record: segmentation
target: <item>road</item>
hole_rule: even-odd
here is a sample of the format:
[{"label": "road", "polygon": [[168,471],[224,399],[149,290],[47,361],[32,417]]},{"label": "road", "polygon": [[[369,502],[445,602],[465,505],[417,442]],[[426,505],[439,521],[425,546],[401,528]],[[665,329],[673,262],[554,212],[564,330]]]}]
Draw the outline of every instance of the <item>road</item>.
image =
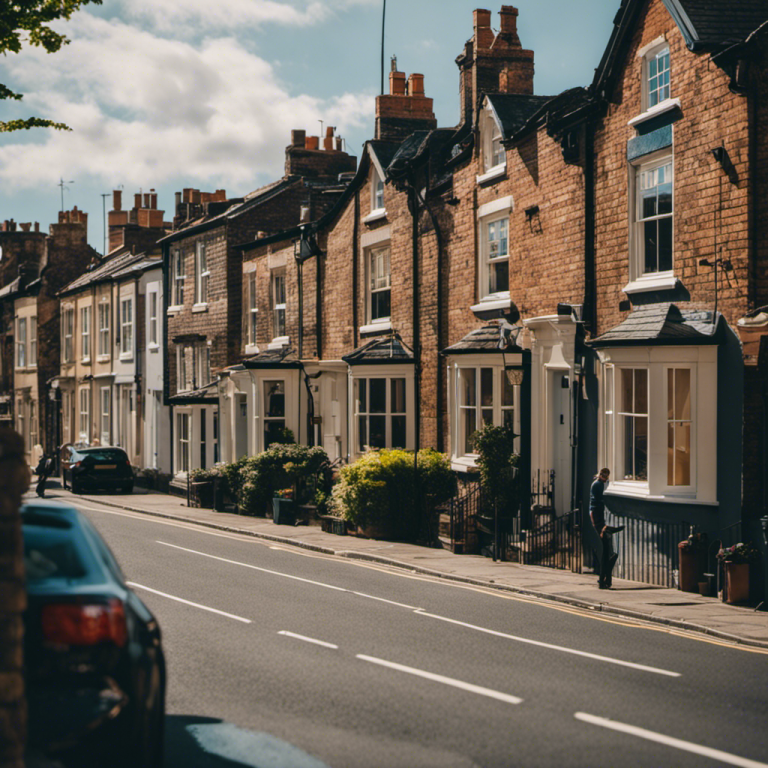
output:
[{"label": "road", "polygon": [[78,502],[110,544],[131,583],[160,620],[169,673],[166,763],[167,767],[335,768],[469,768],[473,766],[587,766],[591,767],[728,766],[768,768],[768,653],[665,629],[475,587],[439,582],[426,577],[106,507],[92,498]]}]

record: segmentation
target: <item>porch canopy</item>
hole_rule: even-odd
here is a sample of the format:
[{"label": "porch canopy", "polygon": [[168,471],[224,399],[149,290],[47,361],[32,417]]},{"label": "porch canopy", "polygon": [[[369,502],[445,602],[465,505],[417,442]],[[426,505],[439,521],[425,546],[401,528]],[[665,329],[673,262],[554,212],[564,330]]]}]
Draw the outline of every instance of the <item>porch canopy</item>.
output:
[{"label": "porch canopy", "polygon": [[622,323],[586,343],[594,349],[636,346],[687,345],[714,345],[720,342],[721,335],[720,330],[725,322],[721,315],[708,310],[681,309],[673,303],[654,303],[635,308]]},{"label": "porch canopy", "polygon": [[400,363],[410,364],[414,363],[414,354],[402,341],[398,336],[393,335],[385,338],[376,338],[359,347],[349,354],[342,356],[342,360],[350,366],[379,364],[388,365]]}]

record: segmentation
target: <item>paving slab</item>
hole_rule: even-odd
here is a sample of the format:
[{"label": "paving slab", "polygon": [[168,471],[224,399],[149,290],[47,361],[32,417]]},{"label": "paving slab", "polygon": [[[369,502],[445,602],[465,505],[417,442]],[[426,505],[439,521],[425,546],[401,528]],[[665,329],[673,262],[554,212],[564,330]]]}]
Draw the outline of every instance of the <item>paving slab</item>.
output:
[{"label": "paving slab", "polygon": [[478,555],[457,555],[445,549],[433,549],[401,542],[387,542],[347,535],[341,536],[324,532],[317,526],[278,526],[268,519],[187,507],[185,498],[137,489],[130,495],[93,494],[80,497],[54,487],[47,491],[46,497],[74,502],[81,498],[139,513],[180,520],[344,557],[367,560],[447,579],[569,604],[601,612],[654,622],[679,629],[700,632],[735,643],[768,649],[768,613],[748,607],[727,605],[715,597],[709,597],[615,578],[612,590],[599,590],[596,575],[504,562],[496,562]]}]

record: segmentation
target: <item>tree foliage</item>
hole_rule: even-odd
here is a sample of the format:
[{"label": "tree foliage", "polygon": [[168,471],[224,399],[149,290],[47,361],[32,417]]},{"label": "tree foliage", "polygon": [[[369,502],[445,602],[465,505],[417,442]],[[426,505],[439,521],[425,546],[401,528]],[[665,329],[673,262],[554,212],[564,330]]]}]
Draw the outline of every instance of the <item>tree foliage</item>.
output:
[{"label": "tree foliage", "polygon": [[[50,23],[59,20],[69,20],[75,11],[88,4],[100,5],[103,0],[8,0],[0,3],[0,54],[19,53],[24,45],[29,45],[43,48],[47,53],[55,53],[70,41],[65,35],[50,28]],[[61,130],[70,130],[67,125],[44,118],[30,117],[30,118],[0,122],[0,132],[26,130],[36,127],[49,127]],[[0,100],[22,100],[22,94],[17,93],[0,82]]]}]

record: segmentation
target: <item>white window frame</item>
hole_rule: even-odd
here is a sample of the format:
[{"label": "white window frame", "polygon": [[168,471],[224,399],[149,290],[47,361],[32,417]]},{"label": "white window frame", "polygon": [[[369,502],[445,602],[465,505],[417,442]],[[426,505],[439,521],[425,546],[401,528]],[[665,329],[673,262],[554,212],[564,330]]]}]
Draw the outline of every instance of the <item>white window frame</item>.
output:
[{"label": "white window frame", "polygon": [[120,360],[130,359],[133,357],[134,331],[134,297],[132,296],[122,296],[120,299]]},{"label": "white window frame", "polygon": [[[409,412],[409,380],[404,372],[387,376],[372,372],[365,375],[353,374],[353,388],[355,451],[358,455],[372,448],[393,449],[391,448],[412,449],[412,443],[409,439],[409,424],[413,418],[413,411]],[[384,418],[385,433],[383,445],[371,446],[369,442],[361,445],[363,439],[369,440],[371,436],[370,418]],[[378,412],[371,411],[371,382],[374,380],[384,381],[384,411]],[[395,445],[393,437],[393,418],[404,418],[404,445]],[[394,400],[394,381],[402,382],[403,398],[400,408],[396,410]],[[362,435],[361,421],[365,422],[365,439]]]},{"label": "white window frame", "polygon": [[178,310],[183,306],[184,300],[184,292],[186,276],[185,271],[185,262],[182,248],[177,248],[172,255],[172,274],[173,282],[172,295],[173,303],[169,310]]},{"label": "white window frame", "polygon": [[100,430],[100,440],[102,445],[109,445],[111,432],[111,387],[107,386],[100,388],[100,409],[101,413]]},{"label": "white window frame", "polygon": [[384,198],[384,174],[373,154],[371,154],[370,195],[370,213],[362,219],[364,223],[370,223],[386,217],[387,213]]},{"label": "white window frame", "polygon": [[[374,326],[385,325],[390,327],[391,321],[392,293],[391,268],[391,248],[389,242],[383,242],[365,249],[366,269],[366,320],[369,325]],[[389,293],[389,314],[373,318],[373,304],[374,294]],[[386,266],[379,275],[378,264],[385,264]],[[374,259],[376,259],[376,275],[374,275]]]},{"label": "white window frame", "polygon": [[35,400],[31,399],[29,402],[29,446],[30,450],[36,445],[38,444],[38,423],[37,404]]},{"label": "white window frame", "polygon": [[71,416],[72,414],[72,396],[71,392],[67,390],[62,390],[62,433],[64,442],[74,442],[72,432]]},{"label": "white window frame", "polygon": [[196,242],[195,253],[195,307],[200,307],[207,306],[208,302],[208,286],[210,273],[208,268],[206,243],[203,239]]},{"label": "white window frame", "polygon": [[257,347],[258,317],[257,288],[257,278],[256,269],[247,273],[248,312],[247,317],[248,328],[247,329],[247,347]]},{"label": "white window frame", "polygon": [[194,344],[192,348],[193,360],[193,376],[192,389],[196,390],[210,383],[211,379],[210,353],[211,349],[208,343]]},{"label": "white window frame", "polygon": [[90,362],[91,354],[91,305],[81,307],[80,318],[81,352],[81,362]]},{"label": "white window frame", "polygon": [[159,347],[158,322],[158,315],[159,295],[157,290],[149,290],[147,293],[147,299],[148,349],[156,349]]},{"label": "white window frame", "polygon": [[191,468],[192,414],[191,408],[183,410],[176,410],[175,438],[176,446],[175,454],[176,474],[187,474]]},{"label": "white window frame", "polygon": [[102,360],[110,359],[110,317],[111,307],[109,302],[104,301],[99,303],[98,308],[99,333],[98,350],[98,354],[97,359]]},{"label": "white window frame", "polygon": [[[493,264],[502,263],[505,259],[508,265],[510,255],[509,240],[510,227],[509,222],[510,215],[513,208],[513,201],[511,195],[478,207],[478,298],[481,303],[493,301],[508,301],[510,296],[509,289],[491,291],[491,268]],[[492,256],[489,235],[489,226],[494,225],[500,225],[504,220],[506,232],[506,254]],[[508,266],[507,279],[508,285],[510,271]]]},{"label": "white window frame", "polygon": [[358,365],[349,367],[348,380],[348,395],[352,417],[349,449],[351,455],[358,457],[363,454],[360,447],[359,416],[371,416],[370,411],[361,412],[359,393],[359,380],[386,379],[386,411],[382,414],[373,414],[386,416],[386,447],[391,448],[391,415],[399,416],[403,413],[392,413],[392,379],[405,379],[405,408],[406,450],[413,450],[415,445],[415,435],[414,370],[413,365]]},{"label": "white window frame", "polygon": [[[289,408],[288,397],[288,383],[285,379],[278,376],[264,377],[260,382],[260,389],[258,394],[261,398],[260,408],[262,413],[261,424],[261,438],[264,450],[268,449],[267,431],[268,425],[282,423],[283,428],[288,428],[288,412]],[[271,393],[267,390],[274,389],[275,384],[282,386],[283,404],[283,415],[270,415],[267,406],[267,399]]]},{"label": "white window frame", "polygon": [[[458,471],[470,471],[476,468],[477,455],[466,444],[466,416],[468,411],[473,411],[476,429],[483,424],[483,411],[491,418],[488,422],[500,427],[509,419],[515,435],[515,450],[520,451],[521,413],[521,389],[519,384],[510,384],[505,369],[505,365],[521,370],[522,358],[521,354],[469,354],[452,356],[448,361],[448,392],[449,426],[451,441],[451,459],[453,468]],[[462,384],[464,375],[474,373],[475,391],[475,404],[464,403]],[[491,404],[483,406],[481,398],[482,369],[490,369],[491,391]],[[506,416],[511,412],[511,417]]]},{"label": "white window frame", "polygon": [[482,110],[479,122],[480,126],[480,166],[483,172],[477,175],[476,182],[481,184],[506,175],[506,150],[503,145],[501,128],[489,103],[486,101],[485,105]]},{"label": "white window frame", "polygon": [[78,396],[79,408],[79,425],[78,434],[79,442],[85,443],[86,445],[90,444],[90,433],[91,391],[89,386],[80,387]]},{"label": "white window frame", "polygon": [[74,361],[74,307],[68,307],[63,310],[62,317],[62,334],[63,338],[62,347],[62,354],[64,363],[69,363]]},{"label": "white window frame", "polygon": [[182,344],[176,347],[177,357],[177,370],[176,372],[177,392],[184,392],[190,390],[186,362],[186,350],[189,345]]},{"label": "white window frame", "polygon": [[29,318],[30,323],[29,326],[29,343],[28,366],[31,367],[37,367],[37,363],[38,359],[37,354],[38,347],[37,338],[37,316],[34,315]]},{"label": "white window frame", "polygon": [[[644,53],[642,67],[642,95],[644,111],[652,110],[667,101],[671,98],[671,60],[669,44],[663,40]],[[655,89],[652,85],[652,70],[655,65],[657,74],[654,76],[657,81]],[[666,63],[666,69],[658,70],[659,65]],[[663,61],[666,56],[666,62]],[[663,77],[666,72],[666,78]]]},{"label": "white window frame", "polygon": [[[601,360],[600,375],[600,396],[599,465],[612,468],[612,476],[608,492],[618,495],[663,501],[708,504],[717,504],[717,452],[713,448],[717,443],[717,346],[698,347],[679,346],[667,347],[639,347],[604,349],[598,351]],[[627,368],[645,368],[648,372],[648,430],[647,447],[648,481],[625,481],[621,476],[621,424],[618,415],[620,403],[621,370]],[[669,370],[690,369],[690,486],[676,485],[668,483],[669,433],[669,411],[668,382]]]},{"label": "white window frame", "polygon": [[289,340],[287,332],[287,294],[286,271],[283,267],[282,269],[274,270],[271,275],[271,297],[272,303],[273,337],[272,344],[280,346],[287,345]]},{"label": "white window frame", "polygon": [[17,317],[16,324],[16,368],[27,368],[27,317]]}]

